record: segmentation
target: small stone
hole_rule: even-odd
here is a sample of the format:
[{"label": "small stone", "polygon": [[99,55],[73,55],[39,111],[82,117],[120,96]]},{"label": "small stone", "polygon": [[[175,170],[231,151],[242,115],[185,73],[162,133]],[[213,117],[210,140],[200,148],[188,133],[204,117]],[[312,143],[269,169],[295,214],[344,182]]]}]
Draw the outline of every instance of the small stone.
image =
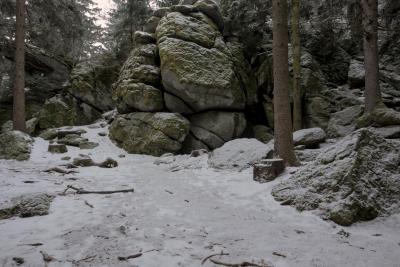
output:
[{"label": "small stone", "polygon": [[76,166],[83,167],[89,167],[97,165],[95,163],[90,157],[86,156],[85,157],[81,157],[75,158],[74,157],[73,162],[72,164]]},{"label": "small stone", "polygon": [[100,136],[104,136],[102,137],[107,136],[107,133],[105,132],[99,132],[98,135]]},{"label": "small stone", "polygon": [[126,156],[127,155],[121,154],[117,157],[121,158],[125,158]]},{"label": "small stone", "polygon": [[68,156],[65,157],[62,157],[61,160],[68,161],[72,158]]},{"label": "small stone", "polygon": [[305,150],[306,148],[306,146],[304,145],[299,145],[294,148],[296,150]]},{"label": "small stone", "polygon": [[258,182],[263,183],[272,181],[277,177],[284,171],[285,167],[284,161],[281,159],[266,159],[259,162],[261,163],[256,163],[253,168],[253,179]]},{"label": "small stone", "polygon": [[68,152],[68,150],[66,146],[67,145],[61,144],[49,144],[48,151],[48,152],[53,153],[58,153],[60,154]]},{"label": "small stone", "polygon": [[20,257],[14,257],[12,258],[13,260],[17,265],[21,265],[25,262],[24,258]]},{"label": "small stone", "polygon": [[175,160],[175,156],[171,153],[167,153],[163,155],[155,160],[154,163],[156,165],[166,164],[170,164],[174,162]]},{"label": "small stone", "polygon": [[91,129],[97,129],[101,127],[98,125],[89,125],[88,128]]},{"label": "small stone", "polygon": [[59,130],[57,133],[57,137],[59,138],[63,138],[67,136],[68,135],[77,135],[81,136],[82,134],[87,133],[87,131],[83,129],[72,130],[68,128],[67,130]]},{"label": "small stone", "polygon": [[118,166],[118,162],[111,158],[107,158],[104,162],[97,164],[98,167],[105,168],[114,168]]},{"label": "small stone", "polygon": [[197,149],[199,150],[195,150],[191,152],[190,157],[198,157],[209,153],[208,152],[206,149]]},{"label": "small stone", "polygon": [[[79,147],[82,143],[88,142],[88,139],[86,138],[81,137],[80,134],[75,133],[73,134],[68,134],[66,135],[62,138],[58,140],[59,145],[60,144],[64,144],[66,145]],[[59,136],[58,138],[60,138]]]},{"label": "small stone", "polygon": [[58,134],[56,129],[48,129],[44,131],[38,136],[44,139],[45,140],[49,140],[54,139],[56,138]]},{"label": "small stone", "polygon": [[84,143],[80,143],[79,146],[80,149],[93,149],[97,147],[98,145],[99,147],[99,144],[94,142],[82,142]]}]

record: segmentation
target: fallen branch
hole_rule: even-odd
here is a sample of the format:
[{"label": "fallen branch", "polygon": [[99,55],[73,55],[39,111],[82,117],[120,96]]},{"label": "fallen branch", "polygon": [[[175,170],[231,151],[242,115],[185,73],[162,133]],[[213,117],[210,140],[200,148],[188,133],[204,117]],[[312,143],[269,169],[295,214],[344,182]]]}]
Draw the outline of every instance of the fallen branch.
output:
[{"label": "fallen branch", "polygon": [[213,257],[218,256],[227,256],[230,254],[221,252],[222,253],[211,255],[202,260],[201,264],[203,265],[207,260],[217,265],[219,265],[231,267],[271,267],[265,264],[261,265],[245,261],[241,263],[237,263],[231,264],[233,263],[227,263],[213,259]]},{"label": "fallen branch", "polygon": [[71,263],[75,265],[73,266],[79,266],[79,263],[84,261],[86,262],[90,262],[94,260],[97,256],[98,255],[92,255],[94,256],[89,256],[79,260],[71,260],[73,261],[68,260],[66,261],[73,262]]},{"label": "fallen branch", "polygon": [[134,190],[133,188],[131,189],[117,190],[107,191],[88,191],[81,188],[78,188],[71,185],[68,185],[66,190],[64,191],[64,195],[67,191],[67,190],[71,189],[77,191],[74,193],[79,194],[106,194],[123,193],[134,192]]},{"label": "fallen branch", "polygon": [[213,263],[217,265],[219,265],[231,267],[269,267],[266,265],[259,265],[254,263],[248,262],[244,262],[236,264],[226,263],[212,259],[213,258],[208,259]]},{"label": "fallen branch", "polygon": [[223,253],[221,250],[221,253],[217,254],[213,254],[209,256],[208,256],[202,260],[201,265],[204,265],[205,262],[211,258],[215,256],[226,256],[230,255],[227,253]]},{"label": "fallen branch", "polygon": [[129,256],[123,257],[122,256],[118,257],[118,260],[123,261],[124,261],[135,258],[141,257],[143,254],[154,251],[159,251],[155,249],[151,249],[153,250],[150,250],[134,254]]},{"label": "fallen branch", "polygon": [[139,253],[125,257],[118,257],[118,260],[123,261],[124,261],[135,258],[141,257],[143,254],[144,253]]},{"label": "fallen branch", "polygon": [[64,174],[71,174],[78,173],[77,171],[69,170],[65,170],[61,168],[57,167],[53,167],[55,168],[51,168],[44,171],[45,172],[51,173],[54,172]]},{"label": "fallen branch", "polygon": [[285,257],[287,256],[278,252],[273,251],[275,252],[271,253],[276,256],[287,258]]},{"label": "fallen branch", "polygon": [[22,244],[17,246],[33,246],[34,247],[41,246],[44,244],[42,243],[33,243],[29,244]]}]

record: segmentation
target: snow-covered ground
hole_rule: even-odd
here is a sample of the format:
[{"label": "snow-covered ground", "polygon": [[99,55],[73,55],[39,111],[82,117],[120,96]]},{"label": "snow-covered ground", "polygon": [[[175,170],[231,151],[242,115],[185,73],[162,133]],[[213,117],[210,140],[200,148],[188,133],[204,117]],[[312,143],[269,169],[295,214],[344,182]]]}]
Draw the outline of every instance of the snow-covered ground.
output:
[{"label": "snow-covered ground", "polygon": [[[116,146],[106,137],[101,137],[97,133],[107,130],[103,128],[93,129],[79,126],[89,132],[84,135],[92,141],[99,142],[100,146],[91,150],[81,150],[70,146],[68,154],[52,155],[47,152],[48,141],[36,138],[31,160],[27,162],[0,161],[0,203],[4,203],[17,196],[38,192],[61,193],[68,184],[90,190],[109,190],[134,188],[136,192],[105,195],[79,195],[71,193],[64,196],[58,195],[51,205],[50,214],[46,216],[0,220],[0,266],[15,266],[12,257],[24,257],[24,266],[45,266],[40,250],[58,259],[47,266],[142,266],[146,267],[201,266],[201,260],[212,254],[223,252],[231,255],[215,258],[224,262],[237,263],[244,261],[264,262],[274,267],[293,266],[299,267],[320,266],[400,266],[400,214],[344,228],[323,220],[309,212],[300,213],[291,207],[281,206],[270,195],[271,187],[280,180],[289,178],[290,174],[286,173],[272,183],[262,185],[252,181],[251,168],[243,171],[220,171],[207,167],[207,155],[196,159],[179,155],[174,163],[154,165],[155,157],[139,155],[128,155]],[[42,171],[67,162],[60,159],[66,156],[74,157],[81,153],[90,155],[96,162],[111,157],[119,162],[118,168],[106,169],[96,167],[78,168],[79,173],[66,175],[46,173]],[[139,257],[124,261],[117,260],[121,256],[127,256],[150,250]],[[216,266],[208,261],[203,266]],[[29,246],[35,243],[42,243],[42,246]],[[120,158],[121,153],[127,156]]]}]

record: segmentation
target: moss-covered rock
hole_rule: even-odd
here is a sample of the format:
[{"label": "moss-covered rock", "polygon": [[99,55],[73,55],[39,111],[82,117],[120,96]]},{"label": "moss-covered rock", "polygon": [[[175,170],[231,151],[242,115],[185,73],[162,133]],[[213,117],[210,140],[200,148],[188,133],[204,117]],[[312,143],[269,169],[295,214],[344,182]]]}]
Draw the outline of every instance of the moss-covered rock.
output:
[{"label": "moss-covered rock", "polygon": [[56,128],[64,126],[75,125],[83,125],[88,124],[92,122],[101,116],[101,113],[94,109],[90,106],[83,103],[79,103],[79,101],[71,96],[66,96],[58,95],[54,97],[47,100],[40,111],[38,116],[39,124],[40,129]]},{"label": "moss-covered rock", "polygon": [[110,127],[110,138],[129,153],[138,154],[145,154],[157,156],[167,153],[175,153],[181,150],[183,142],[189,132],[190,124],[188,120],[178,114],[172,113],[152,113],[138,112],[117,116],[116,118]]},{"label": "moss-covered rock", "polygon": [[100,63],[92,65],[88,63],[80,63],[72,71],[69,85],[65,88],[70,94],[84,102],[102,111],[107,111],[113,109],[115,106],[111,96],[111,89],[112,83],[116,80],[118,72],[118,67],[112,64],[109,66],[105,66]]},{"label": "moss-covered rock", "polygon": [[217,148],[221,146],[226,142],[240,137],[244,131],[246,127],[246,121],[245,117],[243,113],[235,112],[211,111],[200,113],[188,117],[191,123],[191,132],[194,137],[206,145],[209,149],[213,149]]},{"label": "moss-covered rock", "polygon": [[317,210],[318,214],[341,225],[349,225],[358,221],[371,220],[380,215],[385,215],[400,211],[400,152],[398,144],[379,136],[366,129],[362,129],[345,137],[341,141],[323,149],[315,160],[300,168],[293,176],[274,187],[272,193],[276,200],[280,201],[284,204],[295,206],[299,210]]},{"label": "moss-covered rock", "polygon": [[206,16],[201,13],[197,13],[196,17],[190,16],[186,16],[181,13],[177,12],[173,12],[162,18],[157,28],[156,32],[156,36],[159,44],[160,43],[167,38],[174,38],[191,42],[195,43],[206,48],[210,48],[214,47],[215,40],[220,34],[213,23]]},{"label": "moss-covered rock", "polygon": [[195,111],[200,111],[210,109],[243,109],[245,105],[245,96],[240,87],[240,84],[234,71],[232,63],[227,55],[215,49],[207,49],[194,43],[172,38],[168,38],[159,44],[163,85],[167,91],[177,96]]},{"label": "moss-covered rock", "polygon": [[29,159],[33,142],[33,139],[28,135],[24,133],[17,131],[9,131],[4,133],[0,134],[0,159],[6,159],[10,160],[12,159],[21,161]]},{"label": "moss-covered rock", "polygon": [[131,83],[127,82],[125,83],[121,83],[115,91],[114,89],[114,98],[118,104],[118,109],[120,113],[128,113],[133,111],[137,111],[152,112],[162,111],[164,107],[163,98],[162,92],[152,86],[141,83]]}]

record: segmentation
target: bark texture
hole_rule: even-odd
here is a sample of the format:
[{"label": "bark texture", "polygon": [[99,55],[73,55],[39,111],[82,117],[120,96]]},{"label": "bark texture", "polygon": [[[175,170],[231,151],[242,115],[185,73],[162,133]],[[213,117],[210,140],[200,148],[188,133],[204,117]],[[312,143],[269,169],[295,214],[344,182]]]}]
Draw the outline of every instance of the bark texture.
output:
[{"label": "bark texture", "polygon": [[274,83],[274,117],[275,143],[275,156],[283,159],[286,164],[290,166],[296,165],[297,161],[294,153],[293,144],[292,123],[289,99],[289,81],[288,58],[288,36],[287,13],[287,0],[273,0],[273,61]]},{"label": "bark texture", "polygon": [[365,112],[368,114],[372,112],[375,108],[378,103],[381,102],[381,94],[379,84],[379,67],[378,44],[378,0],[362,0],[363,13],[364,37],[364,50],[365,72]]},{"label": "bark texture", "polygon": [[25,41],[25,0],[16,0],[16,33],[15,44],[16,48],[15,57],[15,75],[13,95],[13,129],[21,131],[26,133],[25,104],[25,90],[24,92],[25,84],[25,53],[24,49]]},{"label": "bark texture", "polygon": [[293,127],[294,131],[301,130],[302,128],[302,103],[301,80],[301,68],[300,61],[301,57],[300,34],[299,26],[300,8],[300,0],[292,0],[291,13],[291,29],[292,27],[291,39],[293,59]]}]

